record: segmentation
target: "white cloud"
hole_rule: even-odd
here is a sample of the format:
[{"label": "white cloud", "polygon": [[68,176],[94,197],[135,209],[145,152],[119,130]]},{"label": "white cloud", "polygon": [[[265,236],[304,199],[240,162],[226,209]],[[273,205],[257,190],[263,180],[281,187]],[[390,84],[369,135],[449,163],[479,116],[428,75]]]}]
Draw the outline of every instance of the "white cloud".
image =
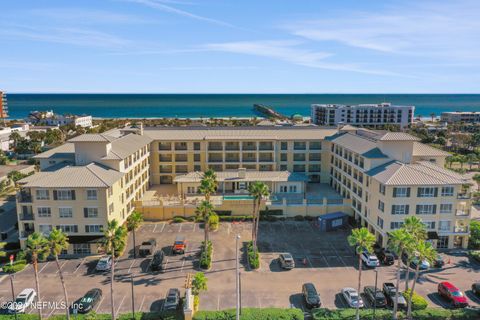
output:
[{"label": "white cloud", "polygon": [[286,29],[297,36],[316,41],[333,41],[347,46],[391,53],[439,57],[462,58],[473,59],[477,57],[480,46],[480,21],[478,17],[480,13],[480,1],[466,1],[444,2],[434,1],[409,4],[402,2],[402,6],[390,7],[382,12],[358,12],[354,13],[340,12],[333,18],[310,20],[287,24]]}]

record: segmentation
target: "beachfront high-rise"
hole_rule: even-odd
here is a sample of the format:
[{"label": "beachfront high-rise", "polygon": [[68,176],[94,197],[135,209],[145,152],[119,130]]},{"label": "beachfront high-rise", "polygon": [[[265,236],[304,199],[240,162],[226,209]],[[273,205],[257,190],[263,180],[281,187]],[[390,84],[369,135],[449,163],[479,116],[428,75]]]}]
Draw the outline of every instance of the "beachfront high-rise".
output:
[{"label": "beachfront high-rise", "polygon": [[316,216],[340,211],[346,213],[373,232],[381,245],[386,246],[389,232],[401,226],[404,218],[414,214],[424,221],[429,232],[429,239],[439,248],[465,248],[468,242],[471,200],[468,179],[443,167],[447,153],[423,144],[410,134],[368,130],[345,125],[342,129],[313,126],[271,126],[267,127],[164,127],[115,129],[102,134],[82,135],[61,146],[38,155],[42,171],[20,181],[17,205],[21,244],[32,231],[48,232],[54,228],[60,228],[69,234],[71,241],[70,254],[87,254],[96,252],[102,229],[110,219],[116,219],[123,223],[135,207],[142,212],[147,220],[169,219],[175,216],[193,217],[202,196],[198,193],[202,172],[209,168],[217,172],[218,189],[210,199],[218,212],[234,215],[251,215],[253,202],[248,193],[248,185],[256,181],[263,181],[270,187],[271,197],[262,202],[261,210],[269,210],[287,217],[302,215]]},{"label": "beachfront high-rise", "polygon": [[350,124],[354,125],[378,128],[387,125],[393,125],[402,128],[408,127],[413,121],[415,106],[399,106],[388,103],[381,103],[379,104],[340,105],[338,104],[313,104],[311,107],[311,118],[313,123],[320,125],[325,125],[332,126]]},{"label": "beachfront high-rise", "polygon": [[7,118],[8,116],[8,112],[7,97],[5,92],[0,91],[0,119],[3,120]]}]

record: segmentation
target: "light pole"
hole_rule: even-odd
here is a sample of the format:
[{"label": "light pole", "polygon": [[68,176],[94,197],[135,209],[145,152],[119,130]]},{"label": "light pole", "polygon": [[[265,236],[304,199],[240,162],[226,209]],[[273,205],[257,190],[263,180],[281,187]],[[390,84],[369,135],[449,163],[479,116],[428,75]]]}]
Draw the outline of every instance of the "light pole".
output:
[{"label": "light pole", "polygon": [[239,320],[240,318],[240,292],[239,273],[239,261],[238,252],[239,248],[238,248],[240,237],[239,233],[238,235],[237,233],[236,240],[236,320]]},{"label": "light pole", "polygon": [[19,319],[18,318],[16,306],[15,299],[14,282],[13,283],[14,278],[14,274],[12,273],[11,272],[10,277],[11,290],[12,296],[12,305],[14,310],[15,320]]},{"label": "light pole", "polygon": [[135,320],[135,306],[134,297],[135,299],[134,292],[134,285],[133,274],[130,274],[131,286],[131,294],[132,302],[131,300],[132,306],[132,319]]},{"label": "light pole", "polygon": [[377,291],[378,273],[378,269],[376,268],[374,269],[375,275],[375,285],[374,292],[374,305],[373,316],[373,320],[377,319],[376,318],[377,296]]}]

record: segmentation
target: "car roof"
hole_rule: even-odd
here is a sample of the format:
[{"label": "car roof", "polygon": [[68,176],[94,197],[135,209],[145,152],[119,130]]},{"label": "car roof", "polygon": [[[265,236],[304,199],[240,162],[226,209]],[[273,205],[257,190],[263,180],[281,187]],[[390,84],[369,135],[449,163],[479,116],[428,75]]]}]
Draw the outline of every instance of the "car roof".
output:
[{"label": "car roof", "polygon": [[451,283],[446,281],[445,282],[441,282],[442,285],[448,289],[451,290],[456,291],[454,290],[459,290],[458,288]]},{"label": "car roof", "polygon": [[24,296],[29,294],[35,290],[32,288],[25,288],[27,289],[23,289],[18,295],[19,296]]},{"label": "car roof", "polygon": [[281,253],[280,255],[286,258],[292,258],[293,260],[293,256],[289,253]]},{"label": "car roof", "polygon": [[111,259],[111,257],[110,256],[107,256],[105,257],[100,258],[99,262],[100,261],[107,261]]},{"label": "car roof", "polygon": [[314,289],[315,291],[315,287],[313,283],[304,283],[303,286],[308,289]]},{"label": "car roof", "polygon": [[177,235],[175,239],[175,241],[183,241],[187,238],[185,236],[181,235]]},{"label": "car roof", "polygon": [[84,295],[88,295],[97,293],[101,293],[102,291],[102,290],[98,288],[93,288],[95,289],[91,289]]},{"label": "car roof", "polygon": [[170,288],[168,291],[168,295],[173,294],[177,294],[175,293],[179,292],[179,289],[175,288]]},{"label": "car roof", "polygon": [[354,288],[348,287],[344,288],[343,287],[343,291],[353,293],[357,293],[357,292]]}]

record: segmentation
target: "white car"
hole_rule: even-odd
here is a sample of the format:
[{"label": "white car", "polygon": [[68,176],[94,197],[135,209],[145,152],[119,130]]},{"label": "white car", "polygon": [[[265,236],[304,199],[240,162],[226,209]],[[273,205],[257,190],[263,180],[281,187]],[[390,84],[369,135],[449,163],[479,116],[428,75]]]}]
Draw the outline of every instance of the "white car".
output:
[{"label": "white car", "polygon": [[367,252],[363,252],[361,256],[361,258],[365,266],[366,265],[368,267],[374,268],[379,266],[380,264],[380,263],[377,257],[373,254],[371,254]]},{"label": "white car", "polygon": [[26,309],[30,307],[34,302],[36,297],[36,291],[31,288],[27,288],[29,289],[25,289],[18,294],[15,300],[15,301],[10,304],[8,309],[9,313],[25,313]]},{"label": "white car", "polygon": [[111,256],[106,256],[108,257],[102,257],[98,262],[96,266],[96,270],[99,271],[108,271],[111,269],[112,265],[112,260]]},{"label": "white car", "polygon": [[359,295],[357,291],[355,289],[347,287],[348,288],[343,288],[341,291],[342,295],[346,301],[350,308],[356,308],[358,304],[359,308],[364,308],[364,303],[362,299]]}]

